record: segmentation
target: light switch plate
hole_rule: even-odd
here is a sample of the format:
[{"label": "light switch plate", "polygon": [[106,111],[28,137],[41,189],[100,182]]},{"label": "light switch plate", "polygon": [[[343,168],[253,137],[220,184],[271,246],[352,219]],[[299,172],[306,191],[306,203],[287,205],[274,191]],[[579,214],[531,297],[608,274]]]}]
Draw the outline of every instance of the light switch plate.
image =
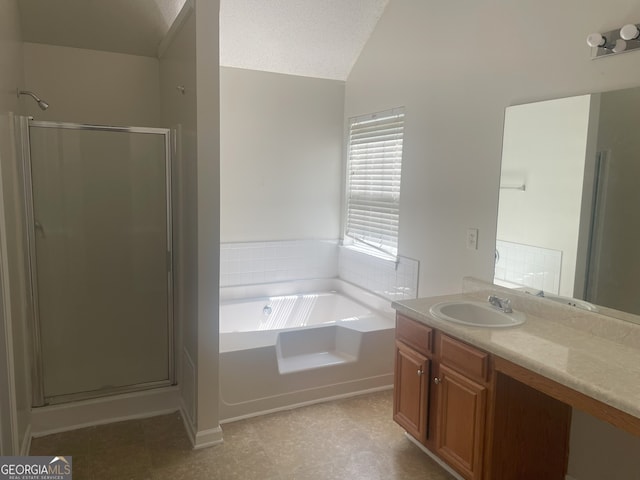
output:
[{"label": "light switch plate", "polygon": [[467,231],[467,249],[473,250],[477,250],[478,248],[478,229],[476,228],[469,228]]}]

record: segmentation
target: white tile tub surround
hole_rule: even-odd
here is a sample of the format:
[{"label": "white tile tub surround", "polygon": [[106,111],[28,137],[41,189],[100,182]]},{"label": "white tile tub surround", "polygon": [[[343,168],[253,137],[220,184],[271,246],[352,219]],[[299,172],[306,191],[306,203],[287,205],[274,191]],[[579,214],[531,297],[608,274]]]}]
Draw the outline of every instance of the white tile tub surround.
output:
[{"label": "white tile tub surround", "polygon": [[316,278],[335,278],[338,274],[338,256],[337,252],[338,240],[292,240],[286,241],[223,243],[220,248],[221,263],[220,270],[220,287],[269,283]]},{"label": "white tile tub surround", "polygon": [[495,279],[513,284],[529,287],[551,293],[559,294],[560,284],[560,276],[562,261],[562,251],[555,250],[505,241],[497,239],[496,248],[498,255],[495,268]]},{"label": "white tile tub surround", "polygon": [[340,278],[392,301],[415,298],[417,297],[418,285],[419,261],[404,257],[398,257],[398,262],[376,257],[359,251],[349,247],[338,246],[339,256],[338,269]]},{"label": "white tile tub surround", "polygon": [[220,287],[267,284],[310,279],[333,278],[338,277],[392,301],[404,299],[416,298],[418,289],[419,261],[400,256],[397,263],[361,252],[348,247],[338,246],[338,240],[291,240],[283,241],[221,243]]}]

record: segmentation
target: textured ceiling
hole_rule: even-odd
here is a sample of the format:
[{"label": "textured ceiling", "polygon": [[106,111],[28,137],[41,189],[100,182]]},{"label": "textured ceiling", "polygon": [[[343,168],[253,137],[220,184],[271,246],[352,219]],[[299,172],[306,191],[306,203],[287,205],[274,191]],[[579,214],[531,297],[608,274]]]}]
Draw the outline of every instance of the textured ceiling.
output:
[{"label": "textured ceiling", "polygon": [[226,66],[314,77],[345,80],[376,24],[389,0],[222,0],[221,15],[220,64]]},{"label": "textured ceiling", "polygon": [[[313,77],[345,80],[389,0],[221,0],[220,37],[220,65]],[[161,41],[186,0],[19,0],[24,41],[156,57]]]}]

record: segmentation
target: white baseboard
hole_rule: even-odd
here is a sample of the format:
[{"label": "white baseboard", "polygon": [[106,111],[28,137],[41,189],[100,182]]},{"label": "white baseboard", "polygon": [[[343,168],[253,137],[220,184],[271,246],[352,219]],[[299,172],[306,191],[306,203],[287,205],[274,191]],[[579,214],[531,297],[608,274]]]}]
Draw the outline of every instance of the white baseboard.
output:
[{"label": "white baseboard", "polygon": [[195,423],[196,401],[196,369],[193,361],[187,349],[183,347],[183,355],[181,365],[182,370],[181,375],[182,380],[180,385],[181,405],[184,414],[191,422],[193,424]]},{"label": "white baseboard", "polygon": [[201,431],[196,433],[195,438],[194,449],[200,449],[204,448],[209,447],[223,443],[223,439],[222,430],[219,425],[212,429]]},{"label": "white baseboard", "polygon": [[291,410],[307,406],[339,400],[393,389],[393,384],[384,386],[371,388],[342,394],[334,395],[312,400],[292,404],[270,409],[262,410],[234,417],[221,419],[220,422],[222,425],[242,420],[284,411]]},{"label": "white baseboard", "polygon": [[223,433],[221,428],[218,424],[218,427],[198,432],[195,427],[191,422],[188,415],[186,414],[184,402],[181,402],[181,412],[185,429],[191,443],[194,449],[200,449],[209,447],[223,443]]},{"label": "white baseboard", "polygon": [[20,451],[20,455],[23,456],[28,456],[29,454],[32,436],[32,426],[33,425],[29,424],[25,432],[25,436],[24,436]]},{"label": "white baseboard", "polygon": [[178,386],[167,387],[70,403],[44,407],[32,408],[32,415],[31,436],[38,437],[85,427],[166,414],[180,410],[180,398]]},{"label": "white baseboard", "polygon": [[183,424],[188,437],[192,445],[195,446],[196,437],[196,433],[195,428],[192,422],[192,420],[188,414],[188,410],[185,405],[183,397],[181,395],[180,400],[180,410],[181,416],[183,420]]}]

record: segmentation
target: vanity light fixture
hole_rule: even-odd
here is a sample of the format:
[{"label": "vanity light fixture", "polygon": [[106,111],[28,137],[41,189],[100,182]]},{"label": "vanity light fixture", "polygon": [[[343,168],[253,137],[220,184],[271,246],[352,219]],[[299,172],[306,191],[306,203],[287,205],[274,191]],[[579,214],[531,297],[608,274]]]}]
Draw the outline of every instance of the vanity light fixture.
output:
[{"label": "vanity light fixture", "polygon": [[592,58],[597,58],[604,56],[621,53],[634,50],[640,48],[640,29],[638,25],[634,24],[628,24],[618,29],[603,33],[591,33],[587,38],[587,43],[592,49]]},{"label": "vanity light fixture", "polygon": [[623,26],[620,30],[620,37],[625,40],[629,41],[630,40],[638,40],[640,36],[640,29],[638,25],[632,24],[628,24]]},{"label": "vanity light fixture", "polygon": [[612,53],[620,53],[626,49],[626,41],[620,38],[616,40],[612,44],[607,38],[607,37],[599,33],[591,33],[587,38],[587,44],[592,47],[600,48],[608,50]]}]

